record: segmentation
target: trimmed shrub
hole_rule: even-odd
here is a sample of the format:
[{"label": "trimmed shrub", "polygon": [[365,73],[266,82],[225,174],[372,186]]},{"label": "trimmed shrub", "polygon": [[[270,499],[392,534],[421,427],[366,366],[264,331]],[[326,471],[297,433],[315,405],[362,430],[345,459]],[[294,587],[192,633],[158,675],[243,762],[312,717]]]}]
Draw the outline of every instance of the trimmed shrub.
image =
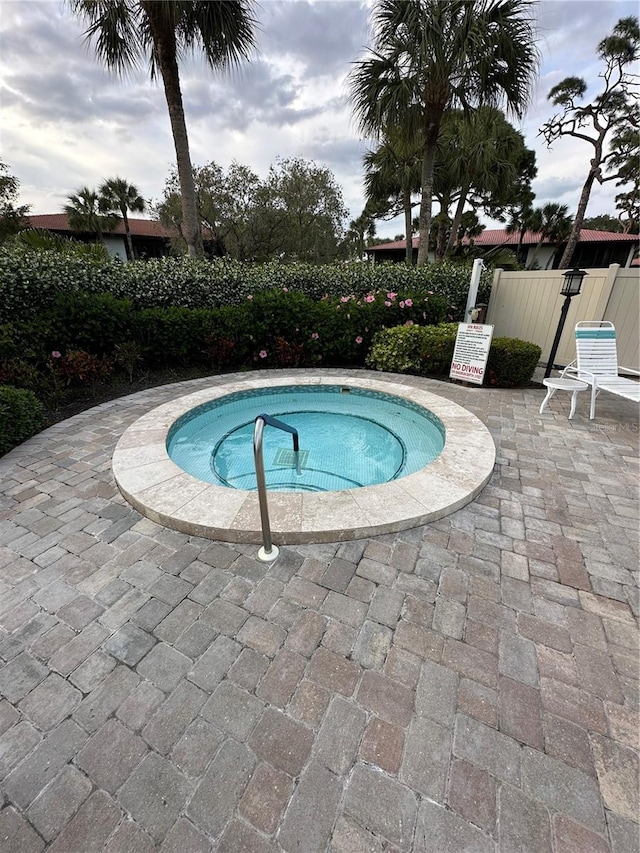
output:
[{"label": "trimmed shrub", "polygon": [[382,326],[394,325],[403,320],[407,324],[435,322],[445,315],[447,302],[437,295],[414,297],[391,293],[368,294],[364,297],[328,297],[318,300],[296,291],[271,290],[251,294],[241,304],[214,309],[192,309],[181,307],[155,308],[134,312],[132,318],[132,337],[140,344],[150,367],[195,364],[199,363],[225,369],[240,366],[284,367],[291,366],[362,364],[374,333]]},{"label": "trimmed shrub", "polygon": [[109,293],[90,294],[79,292],[57,296],[51,311],[44,318],[39,317],[37,323],[42,322],[46,331],[44,336],[47,350],[81,349],[98,356],[102,356],[113,351],[116,344],[129,337],[132,317],[131,301],[117,299]]},{"label": "trimmed shrub", "polygon": [[30,391],[9,386],[0,386],[0,455],[7,452],[39,431],[45,423],[45,416],[43,407],[34,394]]},{"label": "trimmed shrub", "polygon": [[[135,308],[173,307],[208,308],[242,304],[248,297],[263,291],[276,289],[301,292],[315,300],[353,294],[357,299],[378,292],[402,292],[413,297],[435,293],[446,299],[447,316],[454,321],[460,319],[465,307],[472,265],[444,262],[418,268],[400,264],[340,263],[325,265],[267,263],[254,265],[223,258],[211,260],[167,257],[123,264],[114,260],[103,261],[61,254],[54,251],[31,251],[24,248],[4,246],[0,250],[0,323],[26,319],[52,307],[58,295],[78,293],[109,293],[117,299],[129,299]],[[477,301],[488,302],[492,277],[491,271],[485,269],[481,278]]]},{"label": "trimmed shrub", "polygon": [[485,383],[497,387],[521,387],[529,382],[540,359],[542,349],[536,344],[518,339],[506,337],[493,338],[489,354],[485,376]]},{"label": "trimmed shrub", "polygon": [[[378,370],[425,375],[448,375],[454,349],[458,326],[454,322],[431,327],[398,327],[379,331],[375,336],[367,360],[367,365]],[[485,384],[497,387],[521,387],[530,381],[541,354],[540,346],[514,338],[498,337],[492,340],[485,375]]]},{"label": "trimmed shrub", "polygon": [[420,375],[436,375],[448,373],[453,353],[457,331],[457,323],[444,323],[434,326],[403,326],[382,330],[376,333],[367,360],[367,365],[378,370],[413,373]]},{"label": "trimmed shrub", "polygon": [[52,307],[58,294],[68,294],[80,291],[89,293],[104,292],[114,292],[116,283],[120,278],[124,264],[113,261],[99,261],[80,256],[66,255],[53,251],[34,251],[17,247],[1,247],[0,252],[0,323],[24,321]]}]

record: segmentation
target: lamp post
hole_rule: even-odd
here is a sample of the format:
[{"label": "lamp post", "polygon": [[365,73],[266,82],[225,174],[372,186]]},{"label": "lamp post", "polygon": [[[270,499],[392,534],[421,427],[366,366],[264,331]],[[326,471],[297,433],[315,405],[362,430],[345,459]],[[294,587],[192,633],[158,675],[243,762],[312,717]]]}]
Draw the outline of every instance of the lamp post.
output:
[{"label": "lamp post", "polygon": [[572,297],[579,295],[584,276],[588,274],[585,270],[575,268],[564,273],[564,282],[560,293],[566,297],[561,310],[560,318],[552,346],[547,365],[544,378],[548,378],[552,371],[556,354],[569,308]]}]

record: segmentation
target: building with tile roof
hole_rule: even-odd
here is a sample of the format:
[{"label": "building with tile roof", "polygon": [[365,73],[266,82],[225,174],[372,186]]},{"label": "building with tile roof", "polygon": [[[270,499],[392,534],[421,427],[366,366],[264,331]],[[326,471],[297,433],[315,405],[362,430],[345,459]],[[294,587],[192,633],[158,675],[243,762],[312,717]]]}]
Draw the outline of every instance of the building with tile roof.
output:
[{"label": "building with tile roof", "polygon": [[[624,267],[631,266],[638,254],[640,237],[636,234],[628,234],[582,229],[571,265],[586,268],[604,268],[616,263]],[[526,231],[521,246],[526,253],[524,263],[525,267],[530,263],[534,254],[537,267],[541,269],[553,269],[557,267],[565,244],[548,242],[544,240],[536,253],[541,236],[539,232]],[[516,253],[520,236],[516,233],[509,233],[503,229],[486,229],[473,240],[474,247],[484,250],[499,248],[511,249]],[[368,247],[365,250],[370,260],[377,263],[385,261],[403,262],[405,255],[405,240],[399,240]],[[413,247],[414,264],[417,259],[419,237],[414,237],[412,242]],[[469,245],[469,240],[465,239],[462,244]]]},{"label": "building with tile roof", "polygon": [[[135,257],[140,258],[158,257],[168,254],[171,237],[176,234],[156,221],[137,218],[128,218],[129,225]],[[86,232],[77,232],[70,227],[67,215],[63,213],[53,214],[33,215],[26,217],[31,227],[89,242],[95,239],[95,234]],[[125,261],[127,260],[126,242],[124,222],[120,219],[115,230],[104,234],[103,241],[111,255]]]}]

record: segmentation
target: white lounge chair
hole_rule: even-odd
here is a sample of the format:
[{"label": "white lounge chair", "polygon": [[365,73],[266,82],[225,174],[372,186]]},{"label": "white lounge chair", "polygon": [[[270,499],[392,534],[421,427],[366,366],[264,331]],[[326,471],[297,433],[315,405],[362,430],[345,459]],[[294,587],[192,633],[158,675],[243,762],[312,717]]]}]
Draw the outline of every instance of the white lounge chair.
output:
[{"label": "white lounge chair", "polygon": [[575,327],[576,349],[577,359],[563,370],[561,376],[565,378],[575,378],[591,386],[590,419],[594,419],[596,397],[600,391],[606,391],[640,404],[640,382],[619,376],[619,372],[640,376],[638,371],[618,365],[615,328],[610,321],[579,321]]}]

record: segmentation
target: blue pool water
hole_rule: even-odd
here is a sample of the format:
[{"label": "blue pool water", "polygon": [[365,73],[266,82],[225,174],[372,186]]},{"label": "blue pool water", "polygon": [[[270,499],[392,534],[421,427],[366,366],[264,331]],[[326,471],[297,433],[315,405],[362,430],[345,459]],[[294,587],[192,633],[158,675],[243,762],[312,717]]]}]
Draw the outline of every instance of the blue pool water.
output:
[{"label": "blue pool water", "polygon": [[296,460],[291,435],[268,425],[264,426],[263,455],[267,487],[275,491],[336,491],[387,482],[407,475],[424,467],[439,455],[444,446],[445,430],[440,420],[426,409],[391,395],[340,386],[285,386],[231,394],[195,408],[178,419],[168,432],[167,453],[179,467],[200,480],[233,488],[255,490],[256,484],[253,450],[254,419],[261,414],[270,415],[299,430],[300,450]]}]

